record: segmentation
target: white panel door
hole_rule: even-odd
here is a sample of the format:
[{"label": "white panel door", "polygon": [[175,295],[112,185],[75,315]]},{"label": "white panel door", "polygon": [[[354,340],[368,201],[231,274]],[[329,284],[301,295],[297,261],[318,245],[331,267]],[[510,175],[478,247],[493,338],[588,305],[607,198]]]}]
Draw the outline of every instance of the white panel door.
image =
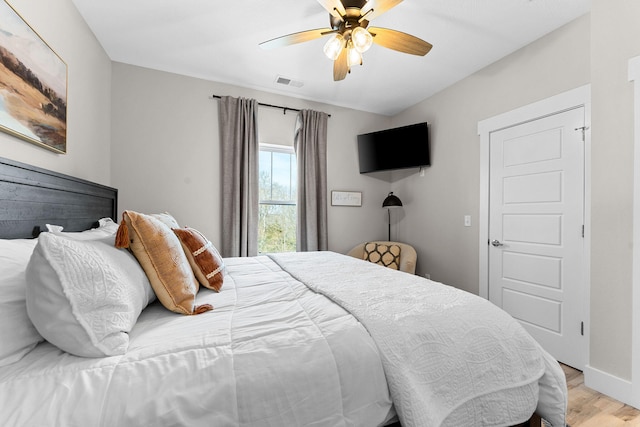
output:
[{"label": "white panel door", "polygon": [[490,137],[489,262],[489,299],[519,320],[535,339],[558,360],[579,369],[583,369],[587,359],[586,341],[583,335],[583,323],[586,307],[586,290],[583,278],[584,170],[584,144],[583,140],[584,108],[577,108],[491,133]]}]

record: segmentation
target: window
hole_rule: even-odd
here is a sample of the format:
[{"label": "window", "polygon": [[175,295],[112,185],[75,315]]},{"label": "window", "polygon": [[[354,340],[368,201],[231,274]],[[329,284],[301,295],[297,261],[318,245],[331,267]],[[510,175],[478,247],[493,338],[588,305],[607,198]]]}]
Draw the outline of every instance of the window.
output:
[{"label": "window", "polygon": [[296,157],[292,147],[266,144],[261,144],[259,160],[259,214],[258,237],[258,253],[279,252],[291,252],[296,250],[296,230],[297,216],[296,205],[297,193],[296,189],[297,171]]}]

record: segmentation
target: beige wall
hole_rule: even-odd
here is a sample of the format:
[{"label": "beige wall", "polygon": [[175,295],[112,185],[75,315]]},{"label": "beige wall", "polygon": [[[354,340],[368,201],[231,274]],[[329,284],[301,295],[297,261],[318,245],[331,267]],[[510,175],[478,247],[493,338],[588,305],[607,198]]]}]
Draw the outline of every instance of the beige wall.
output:
[{"label": "beige wall", "polygon": [[628,81],[628,60],[640,54],[640,3],[636,0],[594,0],[592,4],[591,33],[592,133],[592,196],[591,299],[591,345],[590,362],[591,366],[618,377],[631,379],[631,333],[632,267],[633,139],[633,84]]},{"label": "beige wall", "polygon": [[[119,208],[146,212],[169,211],[183,224],[198,228],[216,244],[220,243],[221,232],[219,154],[218,101],[211,98],[212,94],[255,98],[260,102],[296,108],[311,108],[332,114],[328,124],[328,190],[355,190],[363,192],[363,206],[358,208],[350,207],[329,207],[329,245],[332,250],[344,252],[364,240],[383,237],[385,230],[380,206],[390,183],[358,174],[356,134],[388,126],[391,120],[387,117],[265,93],[257,91],[118,63],[113,63],[112,124],[112,183],[119,188]],[[281,142],[293,136],[296,113],[261,107],[259,111],[259,126],[260,140],[268,143]]]},{"label": "beige wall", "polygon": [[9,4],[13,6],[23,18],[67,64],[68,81],[67,102],[67,155],[58,154],[4,133],[0,132],[0,156],[27,163],[108,185],[110,184],[110,162],[111,122],[110,113],[111,79],[111,62],[70,0],[37,1],[33,0],[9,0]]}]

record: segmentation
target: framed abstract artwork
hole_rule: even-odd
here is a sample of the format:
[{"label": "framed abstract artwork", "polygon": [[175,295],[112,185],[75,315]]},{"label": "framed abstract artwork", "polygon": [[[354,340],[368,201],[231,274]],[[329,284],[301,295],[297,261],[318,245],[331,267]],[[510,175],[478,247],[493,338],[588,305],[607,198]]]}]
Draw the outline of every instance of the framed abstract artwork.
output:
[{"label": "framed abstract artwork", "polygon": [[6,1],[0,1],[0,130],[58,153],[66,153],[67,149],[66,135],[67,131],[67,65],[18,14]]}]

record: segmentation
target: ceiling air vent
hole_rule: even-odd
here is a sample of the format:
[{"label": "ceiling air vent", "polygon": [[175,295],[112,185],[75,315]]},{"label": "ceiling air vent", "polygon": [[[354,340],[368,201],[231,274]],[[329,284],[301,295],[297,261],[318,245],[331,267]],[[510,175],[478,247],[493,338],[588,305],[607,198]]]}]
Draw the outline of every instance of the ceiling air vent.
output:
[{"label": "ceiling air vent", "polygon": [[281,76],[278,76],[275,83],[287,86],[297,87],[298,88],[303,86],[303,82],[293,80],[289,78]]}]

